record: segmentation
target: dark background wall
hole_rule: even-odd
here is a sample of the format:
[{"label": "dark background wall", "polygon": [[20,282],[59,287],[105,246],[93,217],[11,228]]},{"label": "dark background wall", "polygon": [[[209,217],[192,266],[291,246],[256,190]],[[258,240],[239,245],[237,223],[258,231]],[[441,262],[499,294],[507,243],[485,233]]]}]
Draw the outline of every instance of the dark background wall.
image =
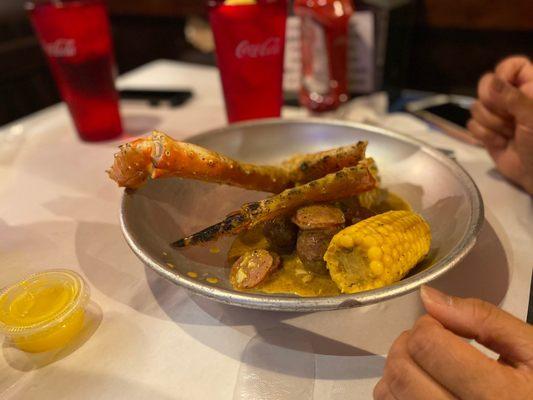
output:
[{"label": "dark background wall", "polygon": [[411,88],[465,94],[474,94],[475,85],[480,75],[490,69],[505,56],[515,54],[525,54],[531,58],[533,54],[533,0],[424,0],[417,2],[416,19],[406,84]]},{"label": "dark background wall", "polygon": [[39,46],[28,22],[23,7],[23,3],[19,0],[0,0],[0,124],[2,124],[53,103],[57,102],[59,98]]},{"label": "dark background wall", "polygon": [[[533,0],[416,0],[416,15],[408,57],[405,87],[423,90],[473,94],[478,77],[506,55],[520,53],[531,57],[533,53]],[[203,55],[186,42],[184,35],[185,19],[191,15],[205,15],[204,0],[108,0],[117,61],[121,73],[158,58],[165,58],[204,63],[213,63],[213,55]],[[23,6],[24,0],[0,0],[0,125],[8,122],[59,101],[59,97],[50,75],[44,58],[27,19]]]}]

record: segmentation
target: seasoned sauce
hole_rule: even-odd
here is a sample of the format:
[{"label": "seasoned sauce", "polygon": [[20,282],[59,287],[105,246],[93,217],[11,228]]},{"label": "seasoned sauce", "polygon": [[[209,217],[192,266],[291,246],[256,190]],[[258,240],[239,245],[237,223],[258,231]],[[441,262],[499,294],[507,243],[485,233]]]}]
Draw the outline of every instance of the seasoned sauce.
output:
[{"label": "seasoned sauce", "polygon": [[[311,271],[301,262],[297,255],[295,253],[288,255],[282,255],[282,267],[263,282],[253,289],[247,289],[248,292],[275,294],[293,294],[304,297],[334,296],[340,294],[340,290],[328,275],[319,274]],[[269,242],[263,234],[263,227],[261,225],[242,233],[236,237],[228,253],[228,261],[231,265],[239,257],[248,251],[256,249],[269,249]],[[371,207],[371,210],[377,213],[381,213],[392,210],[411,210],[410,205],[399,196],[387,191],[383,191],[383,201]]]},{"label": "seasoned sauce", "polygon": [[273,294],[285,293],[298,295],[304,297],[331,296],[341,294],[338,288],[328,275],[321,275],[308,270],[302,263],[296,254],[292,254],[287,256],[282,256],[283,266],[268,279],[256,287],[251,291]]}]

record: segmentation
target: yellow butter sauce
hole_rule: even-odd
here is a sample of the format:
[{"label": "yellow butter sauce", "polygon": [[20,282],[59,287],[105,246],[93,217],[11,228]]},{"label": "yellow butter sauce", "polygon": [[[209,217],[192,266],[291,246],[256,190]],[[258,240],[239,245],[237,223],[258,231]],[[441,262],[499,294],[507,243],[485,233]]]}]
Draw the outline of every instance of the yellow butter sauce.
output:
[{"label": "yellow butter sauce", "polygon": [[302,263],[296,254],[281,257],[283,261],[283,266],[268,279],[252,290],[263,293],[276,294],[282,293],[293,294],[304,297],[334,296],[340,294],[340,291],[329,275],[318,274],[308,270]]},{"label": "yellow butter sauce", "polygon": [[[245,291],[272,294],[292,294],[304,297],[334,296],[340,294],[340,291],[329,275],[316,274],[306,268],[295,253],[288,255],[282,255],[282,267],[271,275],[268,279],[252,289]],[[236,237],[228,253],[228,261],[230,265],[239,257],[248,251],[256,249],[269,249],[268,241],[262,232],[263,227],[261,225],[242,233]],[[377,213],[381,213],[392,210],[411,210],[410,206],[406,201],[396,194],[383,190],[381,195],[376,197],[382,199],[377,203],[372,205],[371,210]]]},{"label": "yellow butter sauce", "polygon": [[35,274],[3,290],[0,295],[0,330],[20,349],[29,352],[41,352],[65,346],[68,342],[78,334],[83,326],[85,315],[85,307],[89,299],[89,288],[77,273],[67,270],[53,270]]}]

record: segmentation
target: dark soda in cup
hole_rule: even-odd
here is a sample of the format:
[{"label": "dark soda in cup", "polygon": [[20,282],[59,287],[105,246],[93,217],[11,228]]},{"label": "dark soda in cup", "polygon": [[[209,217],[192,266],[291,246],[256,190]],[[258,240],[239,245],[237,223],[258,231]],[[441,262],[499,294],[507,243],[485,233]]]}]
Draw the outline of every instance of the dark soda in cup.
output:
[{"label": "dark soda in cup", "polygon": [[114,73],[115,67],[109,23],[105,4],[100,0],[76,0],[74,1],[45,1],[28,3],[26,6],[36,33],[47,57],[53,75],[62,97],[68,107],[80,137],[88,141],[107,140],[118,136],[123,132],[118,105],[118,95],[114,85]]},{"label": "dark soda in cup", "polygon": [[287,11],[286,0],[233,0],[219,1],[213,0],[208,3],[210,22],[214,35],[218,68],[220,72],[224,94],[228,122],[259,118],[280,116],[283,99],[282,86],[283,60]]}]

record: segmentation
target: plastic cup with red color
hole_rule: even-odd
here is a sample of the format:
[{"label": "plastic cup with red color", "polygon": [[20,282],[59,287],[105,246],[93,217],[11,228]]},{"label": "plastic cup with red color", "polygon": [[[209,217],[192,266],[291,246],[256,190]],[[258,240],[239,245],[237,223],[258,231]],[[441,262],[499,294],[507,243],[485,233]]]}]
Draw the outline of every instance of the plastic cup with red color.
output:
[{"label": "plastic cup with red color", "polygon": [[211,0],[209,4],[209,17],[215,40],[217,63],[220,72],[228,121],[232,122],[251,119],[280,116],[283,99],[282,86],[283,60],[287,11],[287,0],[227,1]]},{"label": "plastic cup with red color", "polygon": [[35,31],[48,60],[53,75],[62,97],[67,105],[81,139],[88,141],[109,140],[122,134],[122,125],[119,110],[119,97],[114,84],[115,64],[107,10],[104,2],[100,0],[72,0],[70,1],[36,1],[27,3],[26,7]]}]

